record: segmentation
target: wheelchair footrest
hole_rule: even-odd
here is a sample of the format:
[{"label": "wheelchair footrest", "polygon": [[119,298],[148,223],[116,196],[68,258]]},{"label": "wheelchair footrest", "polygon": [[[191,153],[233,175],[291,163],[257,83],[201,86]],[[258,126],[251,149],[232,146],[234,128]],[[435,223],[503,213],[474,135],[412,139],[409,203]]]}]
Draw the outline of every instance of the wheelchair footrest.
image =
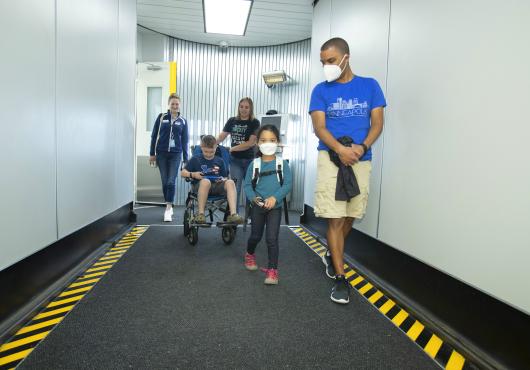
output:
[{"label": "wheelchair footrest", "polygon": [[221,221],[220,221],[218,222],[217,223],[217,227],[237,227],[238,225],[237,223]]},{"label": "wheelchair footrest", "polygon": [[212,223],[190,223],[189,226],[191,227],[195,227],[210,228],[212,225]]}]

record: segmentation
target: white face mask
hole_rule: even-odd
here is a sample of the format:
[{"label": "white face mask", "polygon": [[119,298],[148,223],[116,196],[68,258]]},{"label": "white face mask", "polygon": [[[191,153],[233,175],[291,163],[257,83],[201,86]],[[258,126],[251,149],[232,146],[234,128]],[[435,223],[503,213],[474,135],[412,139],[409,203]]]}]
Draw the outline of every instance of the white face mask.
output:
[{"label": "white face mask", "polygon": [[340,68],[340,64],[345,60],[343,59],[347,56],[345,54],[338,65],[332,64],[323,66],[324,74],[327,81],[330,82],[337,80],[341,75],[346,66],[342,69]]},{"label": "white face mask", "polygon": [[277,143],[269,142],[270,143],[265,143],[259,144],[259,148],[262,154],[267,155],[274,155],[276,152],[278,145]]}]

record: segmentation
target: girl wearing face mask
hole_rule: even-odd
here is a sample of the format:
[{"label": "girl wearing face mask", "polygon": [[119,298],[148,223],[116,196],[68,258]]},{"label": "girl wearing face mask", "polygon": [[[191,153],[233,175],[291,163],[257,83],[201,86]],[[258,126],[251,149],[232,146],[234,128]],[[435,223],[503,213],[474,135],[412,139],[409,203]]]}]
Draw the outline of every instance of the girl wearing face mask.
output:
[{"label": "girl wearing face mask", "polygon": [[160,113],[156,120],[152,132],[149,161],[152,166],[157,165],[160,171],[163,192],[166,205],[164,216],[164,222],[171,222],[173,213],[173,204],[175,196],[175,187],[177,174],[180,163],[182,157],[184,161],[188,161],[188,129],[187,120],[180,115],[180,97],[176,94],[171,94],[168,99],[168,109],[167,113]]},{"label": "girl wearing face mask", "polygon": [[278,240],[282,211],[282,202],[292,188],[292,178],[288,161],[277,159],[276,153],[280,138],[278,130],[274,125],[263,125],[257,133],[257,140],[259,147],[258,156],[260,160],[255,159],[248,169],[245,177],[244,188],[246,196],[251,203],[251,234],[247,246],[247,252],[245,256],[245,267],[252,271],[257,270],[255,251],[257,245],[261,239],[266,227],[266,240],[268,251],[268,265],[266,269],[261,269],[267,274],[264,283],[270,285],[278,284],[278,267],[279,245]]},{"label": "girl wearing face mask", "polygon": [[239,208],[239,202],[242,185],[248,165],[254,157],[254,149],[256,142],[256,133],[261,123],[254,117],[253,102],[251,98],[245,97],[240,100],[238,106],[238,112],[236,116],[229,119],[226,123],[222,131],[217,138],[217,143],[220,143],[226,139],[229,134],[231,138],[231,143],[230,154],[231,158],[230,165],[230,177],[235,180],[237,193],[237,208]]}]

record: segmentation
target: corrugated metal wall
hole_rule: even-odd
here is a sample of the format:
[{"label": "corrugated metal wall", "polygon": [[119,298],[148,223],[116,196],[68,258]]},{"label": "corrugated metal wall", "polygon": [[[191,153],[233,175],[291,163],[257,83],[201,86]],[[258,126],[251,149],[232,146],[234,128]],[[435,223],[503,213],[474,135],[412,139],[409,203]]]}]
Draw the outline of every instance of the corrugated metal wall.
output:
[{"label": "corrugated metal wall", "polygon": [[[242,97],[250,96],[253,100],[256,114],[263,113],[274,108],[280,113],[289,113],[294,115],[294,127],[289,130],[287,144],[291,149],[291,163],[294,184],[289,208],[300,211],[303,207],[304,176],[305,166],[306,127],[309,123],[308,109],[310,93],[310,39],[290,44],[268,47],[239,48],[235,47],[223,50],[216,46],[173,39],[173,61],[177,61],[177,92],[181,97],[181,109],[183,116],[188,119],[190,127],[190,144],[199,144],[199,135],[206,134],[217,135],[222,129],[226,121],[237,113],[237,104]],[[290,77],[289,81],[282,85],[269,88],[263,83],[262,72],[270,71],[279,69],[285,70]],[[180,179],[177,187],[176,204],[183,204],[188,190],[188,185]]]}]

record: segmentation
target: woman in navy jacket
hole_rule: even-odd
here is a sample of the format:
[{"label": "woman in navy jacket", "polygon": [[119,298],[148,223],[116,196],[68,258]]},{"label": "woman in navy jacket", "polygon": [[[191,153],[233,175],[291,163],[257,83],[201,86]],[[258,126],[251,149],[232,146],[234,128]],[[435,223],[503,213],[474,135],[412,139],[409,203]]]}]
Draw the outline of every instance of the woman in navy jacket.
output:
[{"label": "woman in navy jacket", "polygon": [[171,94],[168,99],[169,110],[165,113],[161,113],[156,119],[152,133],[150,151],[150,165],[156,164],[159,168],[162,182],[162,188],[166,205],[166,209],[164,215],[164,221],[171,222],[173,213],[173,204],[175,196],[175,187],[177,174],[181,159],[188,161],[188,127],[187,120],[180,115],[180,97],[175,94]]}]

